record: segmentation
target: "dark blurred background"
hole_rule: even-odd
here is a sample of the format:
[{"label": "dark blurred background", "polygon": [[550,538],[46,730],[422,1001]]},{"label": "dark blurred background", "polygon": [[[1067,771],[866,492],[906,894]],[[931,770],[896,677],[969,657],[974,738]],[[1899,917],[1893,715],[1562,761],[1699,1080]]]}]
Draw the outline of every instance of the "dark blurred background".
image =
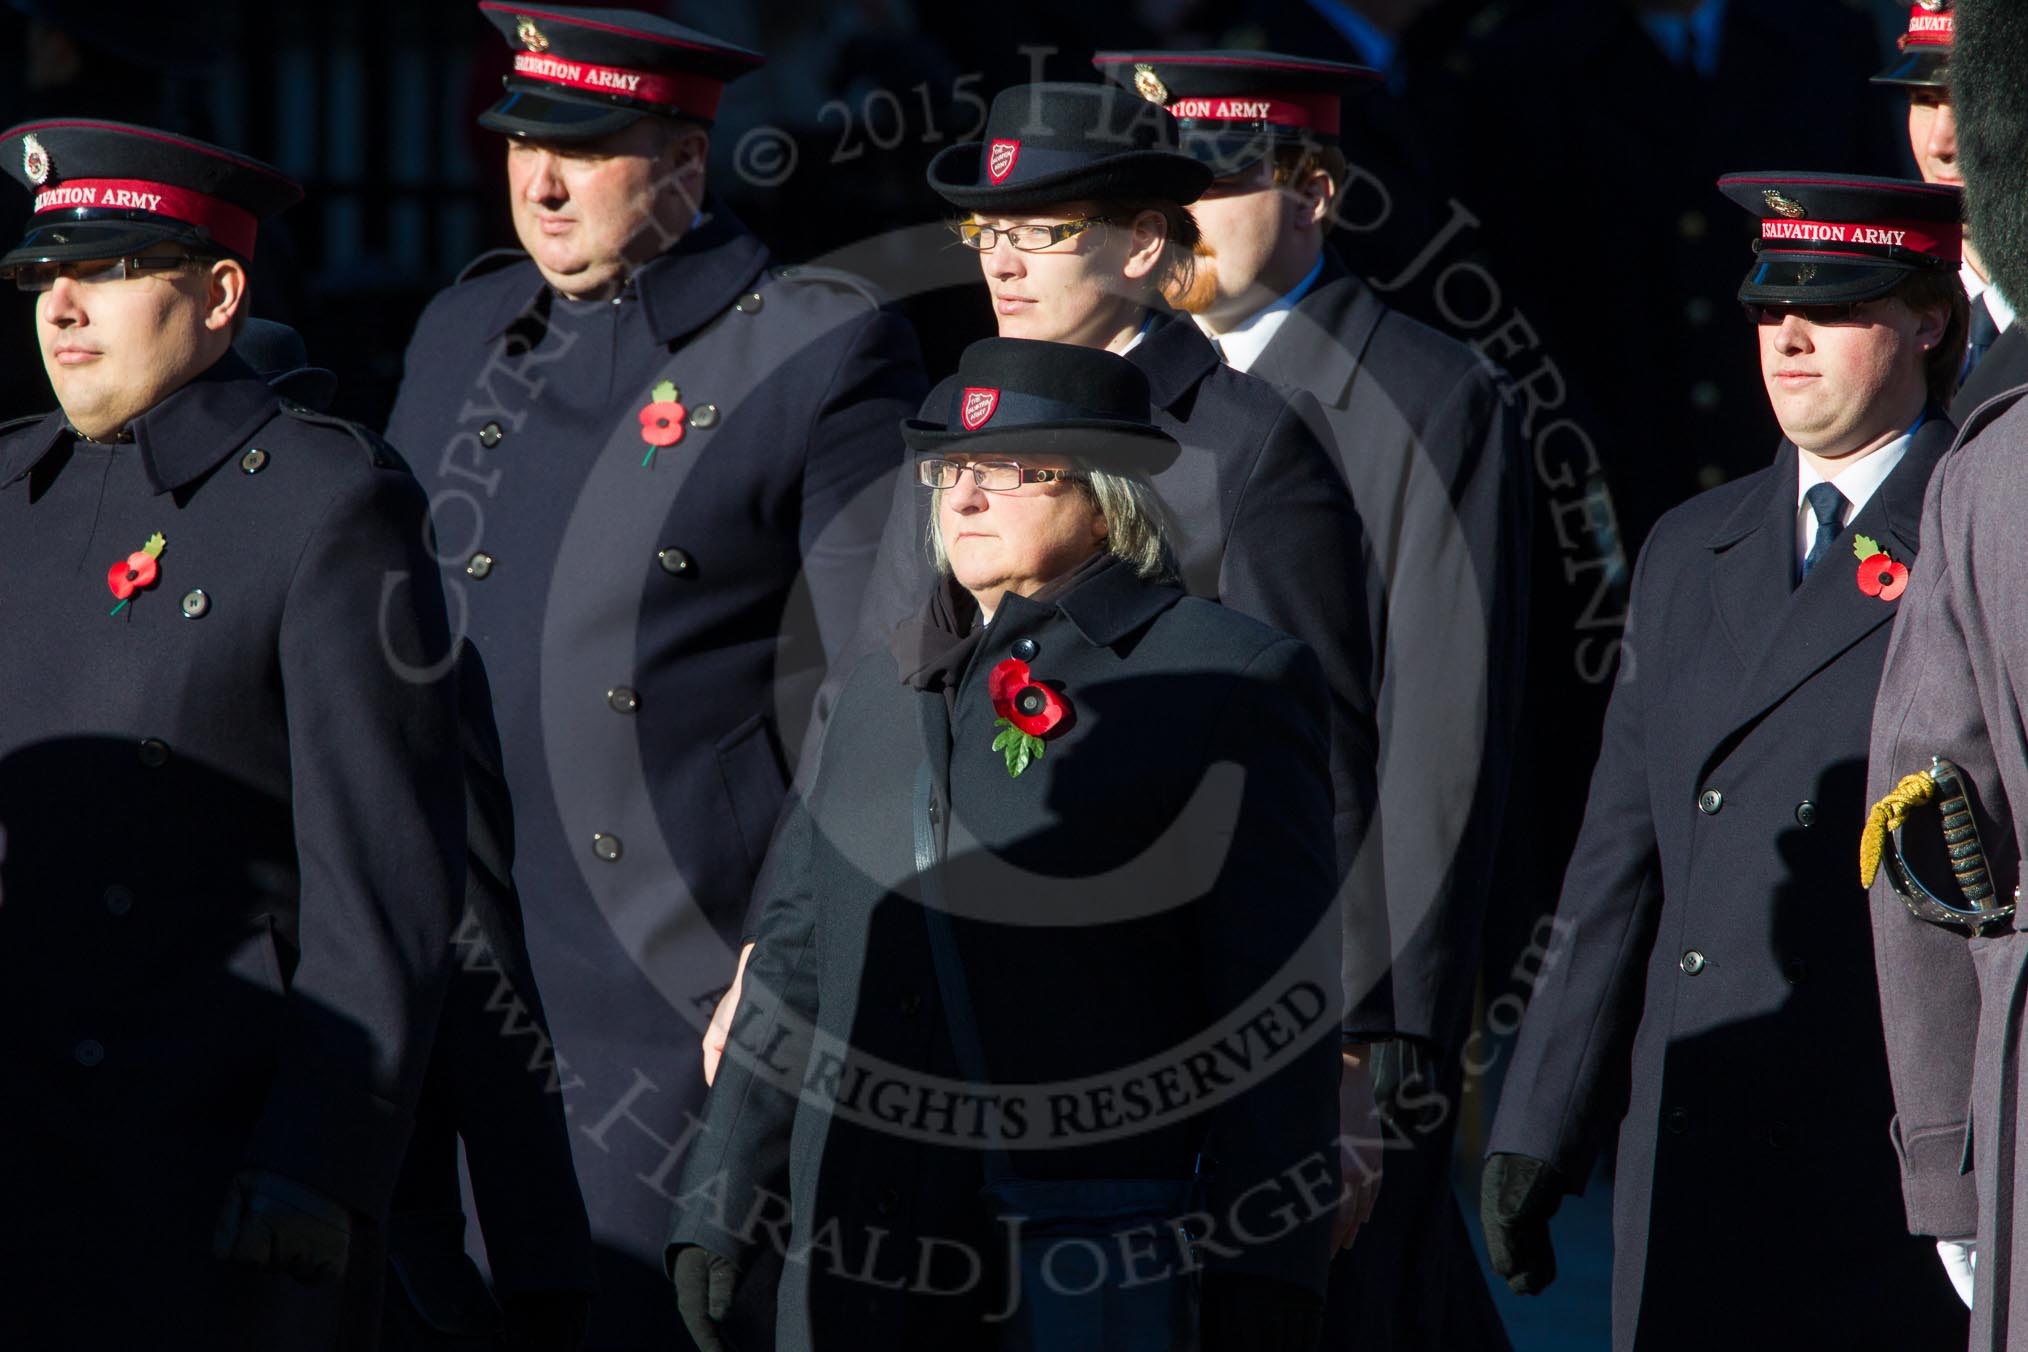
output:
[{"label": "dark blurred background", "polygon": [[[972,265],[934,235],[903,233],[944,215],[922,175],[935,151],[976,134],[993,91],[1030,78],[1089,79],[1092,50],[1245,46],[1379,65],[1385,92],[1347,107],[1346,150],[1356,170],[1341,211],[1340,250],[1398,306],[1482,349],[1509,370],[1534,459],[1537,513],[1527,719],[1535,738],[1520,769],[1484,987],[1506,990],[1514,953],[1552,905],[1580,812],[1624,619],[1627,565],[1657,514],[1696,491],[1767,464],[1777,437],[1735,295],[1757,227],[1713,189],[1720,173],[1748,168],[1913,174],[1900,95],[1869,87],[1908,15],[1898,0],[1026,0],[933,4],[912,0],[702,0],[640,5],[769,54],[768,66],[729,89],[714,137],[713,191],[788,262],[840,256],[890,289],[917,325],[934,380],[992,323]],[[341,376],[335,410],[379,427],[394,399],[410,327],[427,300],[479,252],[511,244],[501,140],[473,122],[498,91],[512,54],[468,0],[219,0],[179,10],[137,0],[8,0],[0,15],[0,119],[93,115],[182,130],[270,160],[305,183],[309,198],[261,238],[253,307],[302,330],[313,359]],[[0,418],[50,408],[26,295],[0,294]],[[1584,1298],[1583,1327],[1603,1328],[1602,1254],[1565,1256],[1564,1299]],[[1522,1332],[1560,1302],[1506,1303],[1520,1346],[1567,1345]],[[0,194],[0,232],[18,232],[28,201],[10,182]],[[1489,1094],[1467,1104],[1466,1151]],[[1602,1198],[1584,1198],[1602,1235]]]}]

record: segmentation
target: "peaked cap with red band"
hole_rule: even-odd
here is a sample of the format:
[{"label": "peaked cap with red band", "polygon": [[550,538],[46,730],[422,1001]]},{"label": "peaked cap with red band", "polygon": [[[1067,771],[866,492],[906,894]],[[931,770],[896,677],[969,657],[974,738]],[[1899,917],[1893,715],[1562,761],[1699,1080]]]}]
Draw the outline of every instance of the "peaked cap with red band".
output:
[{"label": "peaked cap with red band", "polygon": [[1367,92],[1379,82],[1379,72],[1360,65],[1258,51],[1229,49],[1148,53],[1099,52],[1091,60],[1101,75],[1175,116],[1183,148],[1223,177],[1248,169],[1281,144],[1337,144],[1341,129],[1341,101],[1346,95]]},{"label": "peaked cap with red band", "polygon": [[1888,294],[1913,272],[1957,270],[1962,255],[1961,190],[1955,186],[1867,176],[1764,171],[1727,175],[1718,181],[1719,190],[1760,219],[1760,237],[1755,243],[1756,260],[1739,290],[1740,301],[1750,304],[1834,304],[1867,300]]},{"label": "peaked cap with red band", "polygon": [[714,121],[725,84],[764,65],[766,57],[650,13],[627,9],[561,7],[481,0],[480,11],[502,32],[516,56],[501,99],[478,118],[482,126],[498,132],[549,139],[589,139],[620,130],[645,115],[677,117],[709,126]]},{"label": "peaked cap with red band", "polygon": [[1872,77],[1872,83],[1911,87],[1940,88],[1948,84],[1948,63],[1954,39],[1954,17],[1952,0],[1922,0],[1911,5],[1907,30],[1897,41],[1897,56],[1887,69]]},{"label": "peaked cap with red band", "polygon": [[196,139],[127,124],[83,119],[54,119],[21,124],[0,135],[0,167],[32,193],[32,214],[21,242],[0,259],[0,270],[31,262],[116,258],[162,242],[182,243],[206,254],[253,258],[258,224],[301,199],[302,187],[270,165]]},{"label": "peaked cap with red band", "polygon": [[1094,199],[1152,199],[1186,205],[1196,200],[1212,181],[1209,170],[1179,148],[1173,119],[1120,89],[1089,83],[1034,83],[1003,89],[992,101],[980,141],[950,145],[933,157],[926,174],[933,190],[958,208],[986,212],[1023,212]]},{"label": "peaked cap with red band", "polygon": [[966,347],[950,389],[950,403],[943,420],[916,418],[902,422],[903,441],[914,452],[938,453],[962,450],[976,456],[1030,453],[1048,454],[1103,469],[1154,474],[1172,463],[1178,452],[1176,440],[1152,424],[1149,389],[1145,375],[1131,361],[1105,350],[1042,341],[995,337],[977,341]]}]

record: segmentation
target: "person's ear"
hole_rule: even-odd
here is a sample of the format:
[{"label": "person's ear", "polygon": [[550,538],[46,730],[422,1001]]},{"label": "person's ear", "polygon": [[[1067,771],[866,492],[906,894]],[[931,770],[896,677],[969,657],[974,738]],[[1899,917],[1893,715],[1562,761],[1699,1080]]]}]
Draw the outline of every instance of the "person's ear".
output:
[{"label": "person's ear", "polygon": [[1322,228],[1327,225],[1339,185],[1332,178],[1328,171],[1320,166],[1311,166],[1303,172],[1299,180],[1291,189],[1297,196],[1297,220],[1300,228]]},{"label": "person's ear", "polygon": [[216,260],[211,266],[207,281],[205,328],[215,331],[229,331],[246,298],[247,276],[244,266],[235,259]]},{"label": "person's ear", "polygon": [[1127,227],[1129,237],[1128,252],[1123,264],[1123,274],[1128,280],[1141,281],[1149,277],[1160,263],[1167,240],[1167,223],[1161,212],[1150,209],[1138,213]]}]

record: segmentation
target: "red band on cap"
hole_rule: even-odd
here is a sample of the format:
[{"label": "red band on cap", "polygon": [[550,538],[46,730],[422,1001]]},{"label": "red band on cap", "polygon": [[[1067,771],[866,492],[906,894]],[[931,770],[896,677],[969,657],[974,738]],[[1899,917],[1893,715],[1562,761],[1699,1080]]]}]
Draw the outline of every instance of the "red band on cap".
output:
[{"label": "red band on cap", "polygon": [[1950,46],[1953,40],[1954,16],[1950,10],[1932,11],[1917,3],[1911,7],[1908,29],[1900,44],[1904,49],[1910,46],[1929,45]]},{"label": "red band on cap", "polygon": [[71,179],[58,186],[46,188],[36,194],[34,210],[38,214],[77,209],[138,211],[205,228],[218,243],[247,259],[253,256],[258,224],[253,214],[229,202],[175,186],[150,181],[118,179]]},{"label": "red band on cap", "polygon": [[707,119],[715,116],[724,82],[697,75],[642,72],[529,52],[516,53],[513,65],[515,74],[532,79],[598,93],[616,95],[664,106]]},{"label": "red band on cap", "polygon": [[[1789,247],[1819,251],[1815,246],[1824,245],[1897,246],[1955,262],[1961,257],[1961,231],[1932,222],[1910,221],[1886,221],[1862,223],[1840,223],[1783,218],[1762,220],[1761,239]],[[1949,233],[1933,233],[1942,228]]]},{"label": "red band on cap", "polygon": [[1283,94],[1261,94],[1246,96],[1216,97],[1188,97],[1173,99],[1166,106],[1171,115],[1181,118],[1268,123],[1336,134],[1340,125],[1340,99],[1337,95]]}]

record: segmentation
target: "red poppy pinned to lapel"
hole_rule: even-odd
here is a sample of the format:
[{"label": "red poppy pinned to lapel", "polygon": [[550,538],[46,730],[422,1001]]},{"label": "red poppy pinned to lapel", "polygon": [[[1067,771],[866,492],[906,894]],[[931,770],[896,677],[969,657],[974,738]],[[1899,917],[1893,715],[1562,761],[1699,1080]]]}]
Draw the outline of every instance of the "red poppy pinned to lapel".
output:
[{"label": "red poppy pinned to lapel", "polygon": [[989,674],[989,695],[998,716],[995,726],[998,730],[992,749],[1003,753],[1010,777],[1019,777],[1032,761],[1043,755],[1045,738],[1060,726],[1071,710],[1067,701],[1048,687],[1034,681],[1028,664],[1012,657],[997,664]]},{"label": "red poppy pinned to lapel", "polygon": [[158,558],[166,544],[165,537],[159,532],[152,535],[143,548],[114,563],[108,571],[109,588],[119,601],[108,615],[116,615],[127,605],[137,591],[152,587],[158,579]]},{"label": "red poppy pinned to lapel", "polygon": [[660,449],[680,442],[685,434],[686,408],[679,400],[679,393],[673,382],[664,379],[651,389],[650,402],[639,411],[642,438],[650,446],[641,463],[643,467],[651,467],[656,452]]},{"label": "red poppy pinned to lapel", "polygon": [[1898,599],[1908,585],[1909,573],[1906,564],[1892,560],[1871,536],[1859,535],[1854,540],[1855,554],[1861,559],[1857,580],[1862,594],[1889,602]]}]

